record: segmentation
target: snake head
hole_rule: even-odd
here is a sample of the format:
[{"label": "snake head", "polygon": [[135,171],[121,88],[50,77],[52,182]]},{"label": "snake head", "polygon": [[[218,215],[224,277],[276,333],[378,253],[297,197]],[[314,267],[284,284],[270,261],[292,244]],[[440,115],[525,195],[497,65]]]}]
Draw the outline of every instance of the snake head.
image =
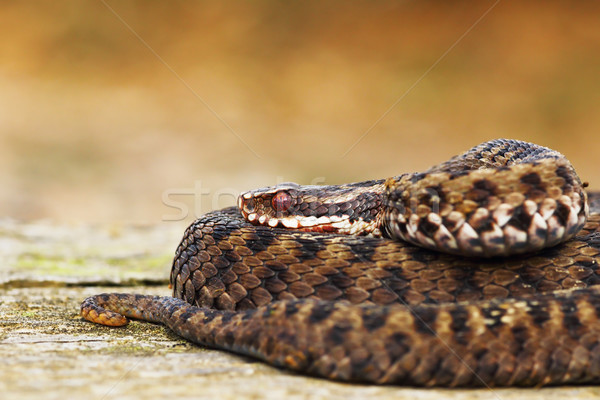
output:
[{"label": "snake head", "polygon": [[273,187],[269,187],[252,190],[241,194],[238,199],[238,206],[245,219],[252,223],[260,225],[267,225],[273,227],[281,224],[289,228],[298,228],[297,219],[292,218],[297,212],[299,208],[298,206],[300,202],[298,194],[301,185],[291,182],[286,182]]},{"label": "snake head", "polygon": [[306,231],[357,234],[378,234],[379,215],[383,188],[383,181],[369,181],[355,184],[330,186],[300,185],[290,182],[282,183],[278,185],[249,191],[241,194],[238,199],[238,206],[244,218],[252,224]]}]

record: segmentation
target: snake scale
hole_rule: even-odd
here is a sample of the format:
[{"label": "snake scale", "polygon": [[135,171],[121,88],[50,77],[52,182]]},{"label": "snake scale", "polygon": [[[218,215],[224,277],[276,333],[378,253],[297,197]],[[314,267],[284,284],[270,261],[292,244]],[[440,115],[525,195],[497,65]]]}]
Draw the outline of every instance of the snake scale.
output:
[{"label": "snake scale", "polygon": [[541,146],[513,140],[499,139],[482,144],[429,170],[382,180],[335,186],[301,186],[289,183],[241,194],[238,206],[200,216],[186,231],[175,255],[171,275],[173,298],[126,294],[103,294],[87,298],[80,307],[83,318],[113,327],[127,324],[127,317],[163,324],[191,342],[255,357],[276,366],[311,375],[344,381],[421,386],[532,386],[600,382],[600,285],[600,194],[587,194],[568,160],[559,153]]}]

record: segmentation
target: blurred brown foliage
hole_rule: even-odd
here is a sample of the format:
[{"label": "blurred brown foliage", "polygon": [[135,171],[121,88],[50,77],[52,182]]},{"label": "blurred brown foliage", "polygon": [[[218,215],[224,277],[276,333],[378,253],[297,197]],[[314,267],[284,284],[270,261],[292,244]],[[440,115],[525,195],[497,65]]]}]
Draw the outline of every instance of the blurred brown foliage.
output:
[{"label": "blurred brown foliage", "polygon": [[[336,183],[391,176],[428,167],[485,140],[500,137],[520,138],[551,147],[565,153],[593,188],[600,189],[598,126],[600,122],[600,2],[540,1],[494,1],[308,2],[105,1],[0,1],[0,215],[29,220],[49,217],[59,221],[155,221],[194,217],[213,208],[232,204],[235,192],[285,181]],[[164,200],[185,203],[186,214],[164,204]]]}]

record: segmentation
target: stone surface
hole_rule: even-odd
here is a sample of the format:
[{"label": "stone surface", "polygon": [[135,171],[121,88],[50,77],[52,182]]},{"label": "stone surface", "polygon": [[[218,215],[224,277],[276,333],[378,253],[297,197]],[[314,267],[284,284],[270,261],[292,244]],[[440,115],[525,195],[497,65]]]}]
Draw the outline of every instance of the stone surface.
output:
[{"label": "stone surface", "polygon": [[167,284],[172,257],[185,227],[175,223],[166,223],[150,226],[128,226],[116,224],[104,226],[70,225],[57,226],[47,222],[41,222],[22,224],[10,219],[0,219],[0,287],[64,286],[145,284]]},{"label": "stone surface", "polygon": [[81,227],[53,226],[47,223],[21,224],[11,221],[0,221],[0,391],[2,399],[139,399],[189,398],[202,399],[390,399],[530,399],[597,398],[600,394],[600,387],[567,387],[532,389],[511,389],[443,390],[344,384],[296,375],[270,367],[252,359],[195,346],[177,337],[161,326],[134,321],[124,328],[108,328],[83,321],[79,315],[79,304],[86,296],[108,291],[169,295],[166,279],[172,254],[184,227],[163,226],[139,227]]}]

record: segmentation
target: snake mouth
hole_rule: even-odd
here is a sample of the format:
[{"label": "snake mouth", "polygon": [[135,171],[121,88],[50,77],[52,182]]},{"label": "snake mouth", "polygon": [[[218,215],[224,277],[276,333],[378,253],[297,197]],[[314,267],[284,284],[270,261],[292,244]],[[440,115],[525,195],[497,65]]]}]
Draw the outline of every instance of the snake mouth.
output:
[{"label": "snake mouth", "polygon": [[383,185],[381,181],[368,181],[361,184],[354,184],[350,187],[341,186],[303,186],[293,183],[283,183],[273,187],[258,189],[243,193],[238,198],[238,207],[243,217],[252,224],[266,226],[273,228],[282,228],[307,232],[339,233],[344,234],[364,235],[368,234],[379,235],[379,198]]},{"label": "snake mouth", "polygon": [[272,228],[278,228],[293,229],[302,231],[321,232],[346,232],[351,233],[353,223],[346,217],[330,216],[332,217],[322,216],[319,217],[311,216],[306,217],[297,215],[284,217],[272,217],[254,212],[249,213],[242,210],[241,213],[246,220],[256,225],[268,226]]}]

